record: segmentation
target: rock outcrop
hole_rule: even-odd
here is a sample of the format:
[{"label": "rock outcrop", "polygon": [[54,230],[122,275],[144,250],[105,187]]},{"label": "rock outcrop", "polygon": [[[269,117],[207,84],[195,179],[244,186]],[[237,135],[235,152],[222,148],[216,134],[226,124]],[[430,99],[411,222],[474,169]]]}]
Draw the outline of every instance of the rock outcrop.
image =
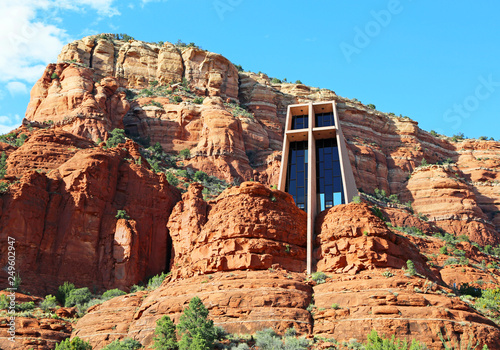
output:
[{"label": "rock outcrop", "polygon": [[[2,240],[1,263],[7,264],[7,236],[13,237],[16,241],[16,265],[23,280],[23,289],[43,295],[55,292],[64,281],[70,281],[79,286],[89,286],[99,290],[113,288],[125,289],[147,277],[168,269],[170,248],[166,225],[170,212],[180,197],[179,191],[168,184],[164,175],[157,175],[135,163],[134,158],[140,157],[136,144],[130,141],[113,149],[89,148],[88,142],[66,133],[40,130],[8,157],[9,171],[13,175],[17,174],[17,163],[23,171],[18,183],[11,185],[7,193],[0,198],[0,236]],[[40,171],[28,170],[31,166],[38,167],[40,155],[47,156],[48,161]],[[46,153],[40,151],[40,142],[47,139]],[[4,270],[0,275],[1,282],[7,285],[7,275]],[[58,155],[63,146],[70,150],[63,156]],[[123,211],[122,219],[115,218],[119,210]]]},{"label": "rock outcrop", "polygon": [[[172,272],[159,289],[120,296],[94,307],[74,325],[73,335],[90,341],[96,350],[122,337],[134,338],[147,346],[151,345],[156,321],[165,314],[177,321],[191,297],[200,296],[215,323],[234,333],[251,333],[270,326],[281,333],[292,326],[300,333],[348,341],[353,338],[363,341],[372,328],[383,334],[419,339],[433,349],[441,349],[438,333],[466,343],[472,338],[499,350],[500,328],[453,294],[462,284],[483,288],[499,286],[498,258],[480,252],[472,243],[496,245],[500,243],[499,142],[480,140],[456,141],[421,130],[414,120],[380,112],[328,90],[277,81],[261,73],[241,72],[223,56],[193,47],[113,39],[109,34],[81,39],[64,46],[56,64],[50,64],[32,91],[23,126],[0,142],[0,150],[7,156],[5,177],[0,181],[11,184],[0,197],[0,265],[7,266],[7,236],[16,238],[16,260],[25,290],[41,296],[52,293],[66,280],[99,291],[114,288],[126,290],[132,285],[160,272]],[[335,100],[357,187],[369,195],[378,189],[397,196],[405,206],[393,204],[379,209],[391,225],[382,222],[367,204],[340,205],[318,214],[314,254],[317,271],[327,274],[325,283],[316,283],[304,273],[306,258],[306,214],[295,206],[290,195],[267,187],[278,183],[285,118],[288,104]],[[168,184],[164,173],[154,174],[143,155],[153,151],[143,149],[158,142],[170,155],[189,148],[191,154],[175,164],[234,182],[253,180],[228,189],[213,201],[204,201],[202,185],[194,184],[181,191]],[[19,317],[19,349],[50,349],[72,331],[70,322]],[[114,128],[123,128],[131,140],[108,149],[103,143]],[[448,243],[432,236],[439,232],[468,237],[471,242]],[[5,341],[5,325],[0,321],[0,348],[11,348]],[[414,263],[416,275],[407,274],[408,259]],[[7,284],[7,271],[0,271],[0,283]],[[400,227],[412,227],[417,234],[406,234]],[[19,134],[27,135],[23,145]]]},{"label": "rock outcrop", "polygon": [[276,264],[289,271],[300,272],[305,271],[306,229],[306,214],[296,207],[291,196],[280,191],[272,190],[256,182],[245,182],[241,186],[224,191],[214,203],[205,203],[202,198],[202,186],[193,184],[174,209],[168,223],[173,249],[171,270],[174,277],[188,277],[199,274],[213,273],[219,271],[250,270],[262,270],[270,268]]},{"label": "rock outcrop", "polygon": [[[293,326],[300,334],[312,334],[341,341],[364,340],[372,328],[383,334],[420,340],[433,349],[442,349],[438,334],[466,343],[469,339],[479,339],[491,349],[500,349],[496,341],[500,335],[500,328],[444,288],[439,271],[427,265],[427,258],[419,252],[419,247],[429,253],[442,246],[436,239],[397,235],[364,204],[339,205],[320,214],[317,228],[318,234],[316,253],[318,271],[325,271],[328,275],[325,283],[315,284],[303,273],[297,272],[296,266],[304,266],[304,252],[300,242],[305,239],[305,215],[295,217],[298,229],[290,231],[296,209],[287,194],[270,190],[259,184],[250,182],[225,191],[213,202],[202,201],[200,185],[192,185],[174,209],[168,224],[173,240],[173,260],[172,273],[161,287],[146,294],[142,292],[117,298],[95,307],[77,323],[74,335],[87,340],[99,349],[113,340],[128,337],[136,339],[146,346],[152,344],[156,321],[163,315],[168,315],[176,322],[192,297],[197,296],[201,298],[215,323],[232,333],[251,333],[270,326],[280,333]],[[413,276],[406,273],[407,260],[413,260],[418,275]],[[282,218],[279,227],[271,223],[279,211]],[[280,228],[263,235],[267,227]],[[298,248],[303,251],[298,257],[295,253]],[[298,246],[292,245],[298,239]]]},{"label": "rock outcrop", "polygon": [[466,181],[463,174],[457,167],[432,165],[414,171],[408,183],[408,189],[411,194],[413,208],[422,214],[428,216],[430,220],[445,231],[459,236],[464,235],[483,246],[488,244],[496,246],[500,241],[500,236],[496,231],[494,226],[478,204],[472,187]]}]

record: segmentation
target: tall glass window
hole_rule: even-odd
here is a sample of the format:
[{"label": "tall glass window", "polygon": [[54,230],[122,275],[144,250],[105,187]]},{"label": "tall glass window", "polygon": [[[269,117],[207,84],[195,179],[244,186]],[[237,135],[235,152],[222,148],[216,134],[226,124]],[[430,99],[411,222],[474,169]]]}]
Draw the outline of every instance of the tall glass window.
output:
[{"label": "tall glass window", "polygon": [[290,142],[286,186],[285,191],[293,196],[295,202],[298,208],[303,209],[305,212],[307,209],[307,187],[308,171],[307,167],[308,163],[308,158],[307,141],[302,141],[298,142]]},{"label": "tall glass window", "polygon": [[334,121],[334,117],[333,113],[318,113],[316,114],[315,115],[315,127],[320,127],[333,126],[335,125]]},{"label": "tall glass window", "polygon": [[316,141],[316,158],[317,190],[319,201],[319,207],[321,211],[332,206],[345,203],[343,189],[342,177],[337,142],[333,137],[332,139],[324,139]]},{"label": "tall glass window", "polygon": [[294,130],[308,128],[308,115],[301,115],[299,116],[292,116],[292,125],[291,129]]}]

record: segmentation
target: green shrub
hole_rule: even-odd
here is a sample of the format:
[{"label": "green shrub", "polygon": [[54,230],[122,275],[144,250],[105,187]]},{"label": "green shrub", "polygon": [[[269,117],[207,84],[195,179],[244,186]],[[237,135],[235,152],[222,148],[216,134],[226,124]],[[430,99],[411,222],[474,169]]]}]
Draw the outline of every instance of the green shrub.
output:
[{"label": "green shrub", "polygon": [[274,78],[271,78],[271,83],[274,84],[278,84],[283,82],[279,79],[277,78],[272,77]]},{"label": "green shrub", "polygon": [[188,307],[183,311],[177,329],[181,338],[179,342],[179,350],[207,350],[213,348],[215,339],[215,329],[212,320],[208,320],[208,311],[201,301],[198,297],[194,297],[190,302]]},{"label": "green shrub", "polygon": [[425,166],[429,165],[429,164],[424,157],[421,162],[420,166],[423,166],[421,167]]},{"label": "green shrub", "polygon": [[191,157],[190,154],[190,150],[186,148],[187,149],[184,149],[179,152],[179,156],[183,159],[186,160],[184,159],[189,159]]},{"label": "green shrub", "polygon": [[160,287],[163,282],[168,275],[169,274],[161,273],[160,275],[156,275],[149,279],[147,286],[147,289],[152,290],[156,289],[156,288]]},{"label": "green shrub", "polygon": [[452,141],[457,142],[463,140],[464,140],[465,137],[463,133],[457,133],[459,134],[454,134],[452,137]]},{"label": "green shrub", "polygon": [[482,296],[482,290],[479,288],[478,288],[471,286],[467,283],[464,283],[460,285],[458,289],[458,293],[461,295],[469,295],[478,298]]},{"label": "green shrub", "polygon": [[374,104],[368,104],[367,107],[371,109],[374,109],[375,111],[376,107]]},{"label": "green shrub", "polygon": [[250,347],[245,343],[240,343],[236,346],[232,346],[230,350],[250,350]]},{"label": "green shrub", "polygon": [[116,128],[110,132],[110,135],[106,142],[106,144],[107,148],[116,147],[119,143],[124,143],[126,139],[125,132],[123,129],[120,129]]},{"label": "green shrub", "polygon": [[186,169],[182,169],[177,171],[177,175],[180,177],[187,178],[189,181],[190,177],[190,176]]},{"label": "green shrub", "polygon": [[193,103],[198,104],[202,104],[204,100],[204,98],[202,97],[195,97],[197,98],[193,99]]},{"label": "green shrub", "polygon": [[65,307],[79,306],[83,306],[85,303],[89,302],[92,296],[92,295],[88,288],[84,286],[84,288],[75,289],[71,290],[65,301]]},{"label": "green shrub", "polygon": [[438,133],[436,131],[432,130],[431,129],[430,133],[432,136],[437,137],[438,135]]},{"label": "green shrub", "polygon": [[172,99],[173,101],[179,103],[183,101],[182,97],[180,96],[174,96]]},{"label": "green shrub", "polygon": [[12,133],[0,135],[0,142],[6,143],[12,146],[15,146],[15,141],[16,143],[17,136],[15,132],[10,132]]},{"label": "green shrub", "polygon": [[116,213],[115,218],[120,219],[122,219],[129,220],[130,218],[126,211],[127,210],[117,210],[117,215]]},{"label": "green shrub", "polygon": [[0,158],[0,179],[2,179],[5,177],[7,169],[6,161],[7,157],[5,152],[2,152],[2,154]]},{"label": "green shrub", "polygon": [[208,180],[209,178],[209,177],[205,172],[201,171],[197,171],[194,175],[194,180],[202,183]]},{"label": "green shrub", "polygon": [[136,340],[129,338],[124,338],[126,339],[118,340],[118,339],[109,344],[103,348],[101,349],[104,350],[136,350],[142,348],[142,344]]},{"label": "green shrub", "polygon": [[328,278],[328,277],[325,273],[320,271],[321,272],[316,272],[312,273],[311,278],[314,281],[318,284],[321,284],[326,282],[326,278]]},{"label": "green shrub", "polygon": [[448,250],[446,246],[442,246],[439,251],[440,251],[440,254],[447,255],[448,255]]},{"label": "green shrub", "polygon": [[144,105],[145,107],[148,106],[152,106],[157,107],[161,109],[164,109],[163,105],[160,102],[156,101],[152,101]]},{"label": "green shrub", "polygon": [[500,288],[484,290],[483,289],[481,297],[476,300],[476,306],[487,310],[494,313],[500,313]]},{"label": "green shrub", "polygon": [[397,230],[401,232],[407,233],[407,234],[415,236],[425,236],[425,235],[419,228],[415,227],[393,227]]},{"label": "green shrub", "polygon": [[57,73],[53,72],[51,76],[51,78],[52,80],[57,79],[59,79],[59,77]]},{"label": "green shrub", "polygon": [[303,84],[301,80],[297,80],[296,79],[295,84]]},{"label": "green shrub", "polygon": [[362,201],[360,197],[361,196],[353,196],[352,200],[352,204],[353,203],[359,204],[363,202]]},{"label": "green shrub", "polygon": [[10,186],[10,184],[6,182],[0,182],[0,194],[2,194],[7,193]]},{"label": "green shrub", "polygon": [[385,222],[387,221],[387,220],[383,214],[383,213],[379,207],[375,205],[371,209],[374,214],[378,217]]},{"label": "green shrub", "polygon": [[368,336],[367,341],[364,346],[364,350],[408,350],[422,350],[427,349],[427,347],[414,339],[413,339],[408,349],[408,344],[406,340],[396,339],[394,335],[390,338],[384,338],[380,337],[376,331],[372,330]]},{"label": "green shrub", "polygon": [[236,68],[238,72],[244,72],[244,70],[242,66],[240,65],[234,65]]},{"label": "green shrub", "polygon": [[170,172],[167,172],[166,174],[166,178],[169,184],[173,186],[177,186],[179,184],[179,180]]},{"label": "green shrub", "polygon": [[406,273],[411,276],[412,276],[416,275],[416,271],[415,266],[412,260],[407,260],[406,264],[407,266]]},{"label": "green shrub", "polygon": [[279,350],[283,349],[283,344],[281,340],[275,332],[270,327],[261,331],[256,332],[255,336],[256,344],[255,344],[259,349],[264,350]]},{"label": "green shrub", "polygon": [[16,312],[20,312],[32,310],[35,308],[35,305],[33,301],[29,301],[31,302],[27,302],[16,304],[15,307]]},{"label": "green shrub", "polygon": [[0,294],[0,309],[6,309],[8,308],[10,303],[10,299],[4,294]]},{"label": "green shrub", "polygon": [[101,298],[106,301],[118,296],[126,295],[127,293],[121,290],[116,288],[117,289],[112,289],[105,292],[103,294]]},{"label": "green shrub", "polygon": [[15,142],[15,146],[17,147],[21,147],[28,138],[28,135],[24,134],[19,134]]},{"label": "green shrub", "polygon": [[154,332],[155,335],[153,348],[155,348],[158,350],[174,350],[178,348],[178,345],[175,332],[176,328],[172,320],[166,315],[165,315],[156,322],[157,325]]},{"label": "green shrub", "polygon": [[308,340],[304,338],[289,337],[285,337],[284,340],[284,344],[283,349],[286,350],[304,350],[308,349],[310,344]]},{"label": "green shrub", "polygon": [[154,81],[149,81],[149,85],[154,88],[155,87],[158,85],[158,81],[156,80],[152,80]]},{"label": "green shrub", "polygon": [[383,276],[387,278],[393,277],[395,275],[391,272],[389,271],[385,271],[382,273],[382,277]]},{"label": "green shrub", "polygon": [[55,350],[92,350],[92,347],[89,342],[86,342],[79,338],[80,337],[76,337],[70,340],[69,338],[68,338],[56,345]]},{"label": "green shrub", "polygon": [[56,294],[56,298],[59,302],[61,305],[65,305],[66,300],[68,297],[71,291],[75,289],[75,285],[71,283],[66,281],[62,285],[58,287],[58,290]]},{"label": "green shrub", "polygon": [[47,295],[44,300],[40,303],[40,307],[46,312],[50,310],[49,309],[58,307],[57,306],[57,302],[56,297],[51,295]]}]

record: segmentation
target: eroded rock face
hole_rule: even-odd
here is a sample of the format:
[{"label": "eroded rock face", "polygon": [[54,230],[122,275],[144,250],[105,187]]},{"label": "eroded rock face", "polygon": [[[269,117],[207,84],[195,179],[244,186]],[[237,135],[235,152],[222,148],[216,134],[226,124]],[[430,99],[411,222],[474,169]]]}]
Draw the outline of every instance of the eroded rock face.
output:
[{"label": "eroded rock face", "polygon": [[[429,268],[424,257],[417,248],[432,256],[445,243],[435,238],[397,235],[372,213],[366,204],[353,204],[337,206],[322,213],[316,254],[318,271],[326,271],[326,283],[316,284],[304,273],[291,272],[293,267],[281,270],[291,262],[282,258],[282,251],[275,251],[272,268],[266,271],[259,258],[245,259],[253,253],[248,248],[256,238],[261,239],[260,224],[268,221],[260,208],[271,195],[276,195],[276,202],[266,204],[267,212],[273,213],[287,205],[288,196],[254,183],[244,183],[238,188],[227,189],[215,202],[205,203],[201,197],[202,186],[192,185],[174,209],[168,224],[172,234],[174,262],[172,273],[158,289],[116,298],[95,307],[76,324],[73,335],[89,340],[96,350],[114,340],[127,337],[136,339],[146,346],[152,344],[156,321],[163,315],[168,315],[177,323],[183,310],[194,296],[199,296],[209,311],[209,318],[231,333],[250,333],[270,327],[281,333],[292,326],[301,334],[307,334],[347,341],[354,338],[363,342],[370,330],[375,329],[378,333],[422,341],[431,349],[441,349],[438,332],[465,344],[470,339],[480,340],[480,346],[487,344],[490,349],[500,349],[496,340],[500,334],[500,328],[457,297],[450,297],[451,290],[443,286],[440,273],[448,269]],[[297,236],[287,233],[285,228],[267,234],[266,253],[275,248],[274,242],[290,244],[290,254],[295,257],[293,243]],[[472,261],[477,262],[481,255],[470,245],[464,248]],[[408,260],[412,260],[419,275],[409,276],[404,269]],[[349,263],[342,269],[334,254]],[[246,241],[238,243],[237,238],[242,232],[247,234]],[[247,225],[234,226],[233,217]],[[479,276],[479,269],[468,271],[475,277]],[[218,264],[222,257],[228,257],[226,264]],[[312,312],[306,311],[310,303],[314,305]],[[460,274],[458,265],[453,271]],[[251,236],[249,227],[255,228]],[[442,275],[448,280],[448,272]],[[238,255],[243,258],[233,260]]]},{"label": "eroded rock face", "polygon": [[86,138],[80,137],[70,133],[59,130],[47,129],[41,129],[36,131],[26,140],[24,144],[9,155],[7,162],[7,175],[12,176],[21,176],[26,172],[33,170],[47,172],[57,168],[75,155],[79,150],[95,147],[94,143]]},{"label": "eroded rock face", "polygon": [[[32,120],[52,120],[61,122],[65,130],[94,139],[105,139],[110,129],[121,126],[120,122],[124,118],[126,131],[131,135],[151,140],[151,145],[159,141],[167,152],[177,152],[187,147],[194,156],[188,164],[197,170],[201,170],[229,181],[253,179],[269,185],[277,183],[286,109],[289,104],[331,100],[335,99],[357,185],[364,192],[373,193],[376,188],[385,190],[388,194],[398,194],[402,201],[412,201],[414,194],[408,195],[408,179],[424,158],[429,164],[448,159],[456,163],[471,193],[475,195],[478,210],[468,213],[466,218],[461,214],[447,212],[448,220],[438,211],[427,210],[429,216],[439,218],[442,228],[456,234],[466,234],[481,244],[498,242],[500,223],[500,197],[498,189],[499,144],[493,141],[466,141],[452,143],[443,138],[435,137],[419,128],[418,123],[409,119],[385,114],[369,108],[356,101],[343,98],[329,90],[309,87],[302,84],[276,83],[263,74],[240,72],[223,56],[194,48],[180,49],[167,42],[163,46],[133,40],[127,41],[88,37],[65,46],[58,59],[59,65],[51,65],[33,90],[26,118]],[[161,85],[180,82],[184,77],[195,94],[217,98],[207,100],[202,107],[194,105],[188,99],[178,105],[170,102],[166,97],[146,98],[133,102],[129,114],[121,92],[124,88],[141,89],[156,81]],[[230,107],[220,102],[237,101],[250,112],[253,116],[232,116]],[[120,89],[109,95],[114,89],[105,89],[106,103],[98,90],[109,85],[103,78],[112,77]],[[163,108],[145,105],[154,101],[162,104]],[[441,196],[449,196],[449,192],[444,191]],[[60,77],[52,80],[52,73]],[[85,69],[84,65],[90,66],[93,70]],[[78,63],[69,65],[72,60]]]},{"label": "eroded rock face", "polygon": [[118,91],[118,81],[112,77],[105,77],[94,83],[94,73],[91,69],[78,66],[74,64],[62,63],[49,65],[41,78],[32,89],[30,102],[27,109],[26,118],[31,121],[52,123],[71,133],[91,139],[95,141],[99,138],[103,140],[107,138],[107,133],[115,128],[123,128],[123,116],[128,112],[130,105],[126,99],[124,91]]},{"label": "eroded rock face", "polygon": [[471,240],[483,245],[497,245],[500,241],[500,237],[492,224],[477,203],[476,196],[472,188],[465,180],[460,170],[456,167],[435,165],[419,169],[413,173],[408,184],[408,189],[413,199],[413,208],[420,213],[426,215],[440,227],[446,231],[458,235],[467,235]]},{"label": "eroded rock face", "polygon": [[500,328],[488,319],[480,315],[466,303],[457,297],[451,298],[436,292],[440,289],[436,284],[424,279],[406,277],[399,271],[391,270],[394,277],[383,277],[381,269],[372,272],[366,271],[355,276],[335,275],[325,283],[314,287],[315,303],[318,310],[314,315],[314,331],[316,335],[329,338],[334,338],[338,341],[348,341],[352,339],[365,339],[367,334],[373,329],[384,335],[394,335],[401,339],[416,339],[424,343],[431,349],[442,349],[442,343],[437,334],[441,332],[446,340],[449,336],[454,342],[466,344],[472,339],[474,344],[479,340],[481,345],[486,344],[492,349],[499,349]]},{"label": "eroded rock face", "polygon": [[[43,132],[35,133],[33,142],[28,141],[9,157],[9,164],[15,164],[16,152],[23,156],[23,163],[30,164],[29,151],[36,142],[46,136],[55,146],[65,145],[76,150],[67,154],[68,160],[63,157],[55,157],[54,162],[48,164],[52,169],[48,173],[25,170],[18,184],[13,184],[6,195],[1,198],[0,236],[3,242],[1,250],[2,264],[6,264],[7,236],[14,237],[16,241],[17,264],[22,267],[23,289],[41,295],[52,293],[66,280],[81,286],[88,286],[100,289],[120,288],[125,290],[146,277],[159,273],[168,268],[170,246],[167,246],[168,236],[166,225],[171,210],[180,197],[178,190],[169,185],[164,175],[159,176],[134,162],[134,158],[140,157],[136,144],[130,141],[113,149],[90,148],[77,150],[78,145],[89,146],[77,137],[71,138],[64,134],[57,143],[59,133]],[[119,221],[116,217],[118,210],[124,210],[130,219]],[[7,276],[5,270],[0,277],[6,286]],[[33,152],[32,162],[36,161],[37,153]]]},{"label": "eroded rock face", "polygon": [[35,318],[17,317],[15,321],[16,327],[16,334],[14,342],[9,340],[10,335],[8,333],[10,317],[0,317],[0,347],[5,350],[25,350],[29,349],[46,350],[54,349],[58,343],[70,337],[73,328],[71,323],[67,321],[49,318],[43,318],[39,319]]},{"label": "eroded rock face", "polygon": [[183,200],[176,205],[169,220],[168,227],[172,238],[173,254],[171,269],[173,276],[189,277],[198,274],[248,269],[261,270],[271,268],[275,263],[289,271],[302,272],[305,268],[306,226],[306,214],[295,206],[290,195],[280,191],[272,190],[256,182],[245,182],[241,186],[224,191],[215,202],[207,203],[202,200],[202,187],[196,184],[191,185],[187,193],[183,195]]},{"label": "eroded rock face", "polygon": [[316,232],[319,232],[316,239],[316,249],[317,271],[355,274],[365,269],[384,268],[388,267],[400,269],[406,266],[407,260],[412,260],[418,272],[432,279],[437,279],[427,268],[424,257],[420,255],[417,248],[405,238],[397,235],[390,231],[382,220],[375,216],[368,205],[351,203],[347,205],[338,205],[319,214],[316,220]]},{"label": "eroded rock face", "polygon": [[235,334],[246,334],[271,327],[282,333],[292,326],[301,334],[312,332],[312,317],[306,309],[312,299],[312,287],[304,282],[303,275],[281,271],[234,271],[232,272],[219,272],[207,275],[172,281],[150,293],[144,298],[143,292],[116,298],[95,307],[75,325],[75,331],[72,336],[78,336],[89,341],[95,349],[99,349],[116,339],[127,337],[135,339],[147,346],[152,344],[157,320],[166,314],[177,323],[183,310],[194,296],[198,296],[209,310],[209,317],[215,324]]}]

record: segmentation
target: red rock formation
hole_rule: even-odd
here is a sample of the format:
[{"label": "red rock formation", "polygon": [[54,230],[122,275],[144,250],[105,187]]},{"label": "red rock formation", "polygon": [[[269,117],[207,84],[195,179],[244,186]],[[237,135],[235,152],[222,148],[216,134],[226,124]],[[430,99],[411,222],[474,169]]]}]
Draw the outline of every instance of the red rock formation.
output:
[{"label": "red rock formation", "polygon": [[183,280],[172,281],[149,293],[145,299],[143,292],[116,298],[95,307],[75,325],[75,331],[72,336],[77,336],[90,342],[95,349],[99,349],[116,339],[127,337],[136,339],[146,346],[152,344],[156,322],[162,315],[167,315],[177,323],[183,310],[195,295],[201,298],[215,324],[231,332],[238,334],[247,334],[271,326],[281,333],[293,326],[301,333],[312,332],[312,319],[310,313],[304,309],[311,303],[312,288],[304,282],[303,275],[281,271],[235,271],[230,273],[224,272],[190,278]]},{"label": "red rock formation", "polygon": [[266,269],[276,264],[290,271],[302,272],[305,268],[306,224],[306,214],[294,205],[292,197],[280,191],[272,190],[256,182],[247,182],[238,187],[228,189],[219,196],[215,203],[206,204],[202,199],[201,186],[192,184],[187,193],[183,195],[183,201],[178,203],[173,211],[168,224],[173,246],[173,258],[171,268],[173,276],[191,276],[198,274],[247,269]]},{"label": "red rock formation", "polygon": [[420,213],[426,215],[440,227],[446,231],[457,235],[467,235],[471,240],[483,245],[490,244],[495,245],[500,243],[500,237],[495,230],[495,228],[481,209],[476,200],[476,196],[472,189],[465,181],[460,170],[456,167],[435,165],[424,167],[414,171],[408,183],[408,189],[413,199],[413,208]]},{"label": "red rock formation", "polygon": [[466,303],[456,297],[450,298],[440,287],[426,279],[405,277],[401,272],[390,269],[394,277],[382,277],[382,270],[364,271],[356,276],[334,275],[325,283],[314,286],[315,304],[317,309],[314,315],[314,331],[316,335],[329,338],[334,338],[338,341],[348,341],[353,338],[364,342],[368,333],[374,328],[380,335],[394,336],[404,339],[416,339],[424,343],[431,349],[442,349],[443,347],[438,335],[440,331],[446,339],[450,338],[457,343],[467,344],[471,338],[475,342],[479,340],[481,346],[487,344],[490,349],[499,349],[500,328],[491,321],[480,315]]},{"label": "red rock formation", "polygon": [[[180,199],[179,192],[168,184],[164,175],[158,176],[131,160],[138,157],[137,145],[129,141],[113,149],[104,150],[99,148],[76,150],[79,145],[89,145],[77,137],[72,138],[65,134],[41,131],[32,136],[33,142],[28,142],[8,158],[9,164],[17,164],[12,159],[18,151],[24,158],[22,164],[36,164],[38,142],[45,137],[53,142],[48,145],[65,145],[69,148],[75,148],[73,158],[54,157],[54,161],[47,166],[53,170],[47,174],[25,169],[19,183],[11,185],[8,194],[1,197],[0,237],[4,243],[8,236],[16,238],[16,264],[22,277],[24,290],[42,294],[52,293],[65,281],[70,281],[79,286],[93,286],[98,289],[120,288],[125,289],[145,278],[163,271],[168,267],[169,250],[166,223],[174,204]],[[126,210],[131,220],[116,220],[117,210]],[[1,263],[5,265],[7,244],[1,244]],[[6,283],[7,276],[4,270],[0,276],[2,283]]]},{"label": "red rock formation", "polygon": [[[366,204],[353,204],[337,206],[321,214],[318,226],[318,270],[326,271],[329,275],[325,283],[314,285],[305,275],[280,269],[290,261],[278,258],[270,271],[262,271],[262,262],[244,266],[247,271],[238,271],[242,266],[231,263],[219,265],[206,263],[220,261],[221,257],[229,257],[228,261],[233,261],[234,251],[247,255],[245,246],[236,244],[230,239],[235,229],[248,233],[251,222],[254,227],[263,222],[269,222],[257,202],[266,203],[271,193],[277,197],[276,202],[264,204],[272,214],[278,208],[285,213],[288,196],[255,183],[244,183],[240,187],[226,190],[215,202],[207,203],[202,200],[200,185],[192,185],[173,211],[169,224],[172,235],[175,258],[171,276],[157,289],[144,296],[143,292],[117,298],[95,307],[77,323],[73,336],[83,337],[98,349],[115,339],[126,337],[137,339],[146,346],[151,344],[156,321],[163,315],[168,315],[177,323],[181,313],[192,297],[199,296],[209,310],[209,317],[218,325],[233,333],[251,333],[269,326],[281,332],[292,326],[302,333],[334,338],[339,341],[348,341],[354,338],[362,342],[373,328],[382,334],[420,340],[433,349],[442,349],[438,332],[464,343],[473,338],[493,349],[500,349],[496,340],[500,334],[500,328],[491,321],[480,315],[466,303],[449,294],[450,290],[441,286],[439,270],[427,268],[425,257],[418,252],[417,246],[427,253],[438,250],[443,243],[435,238],[415,237],[392,233],[383,222],[372,213]],[[281,229],[266,244],[272,248],[274,242],[292,242],[294,236]],[[402,269],[409,258],[414,262],[419,276],[407,276]],[[337,259],[330,257],[335,251],[350,264],[339,268]],[[244,227],[234,225],[233,218],[249,223]],[[310,314],[306,309],[310,303],[314,305]],[[473,255],[473,248],[464,247],[468,252]],[[222,237],[225,245],[218,245]],[[243,216],[242,208],[247,208]]]},{"label": "red rock formation", "polygon": [[9,154],[7,165],[7,175],[12,176],[21,176],[28,171],[33,170],[48,172],[57,168],[71,158],[82,149],[86,149],[96,146],[93,142],[70,133],[51,129],[41,129],[34,132],[25,142],[22,146],[15,151]]},{"label": "red rock formation", "polygon": [[72,133],[95,140],[107,138],[107,132],[115,128],[123,128],[122,119],[130,107],[123,92],[117,92],[118,84],[115,78],[111,77],[104,78],[98,83],[93,82],[93,70],[73,64],[61,63],[59,64],[50,64],[45,71],[41,79],[36,83],[31,92],[31,99],[26,112],[26,118],[32,121],[53,123]]},{"label": "red rock formation", "polygon": [[355,274],[365,269],[384,268],[388,267],[400,269],[406,266],[407,260],[412,260],[415,264],[417,271],[431,279],[436,280],[435,276],[427,269],[424,258],[408,240],[391,232],[383,221],[373,214],[368,205],[351,203],[347,205],[338,205],[319,214],[316,220],[316,230],[318,234],[316,240],[317,249],[315,253],[318,271]]},{"label": "red rock formation", "polygon": [[8,334],[10,317],[0,317],[0,347],[4,350],[26,350],[30,349],[43,350],[55,349],[56,344],[70,337],[73,328],[71,323],[63,320],[48,318],[38,318],[16,317],[15,323],[16,327],[15,336],[15,342],[9,340],[10,335]]}]

